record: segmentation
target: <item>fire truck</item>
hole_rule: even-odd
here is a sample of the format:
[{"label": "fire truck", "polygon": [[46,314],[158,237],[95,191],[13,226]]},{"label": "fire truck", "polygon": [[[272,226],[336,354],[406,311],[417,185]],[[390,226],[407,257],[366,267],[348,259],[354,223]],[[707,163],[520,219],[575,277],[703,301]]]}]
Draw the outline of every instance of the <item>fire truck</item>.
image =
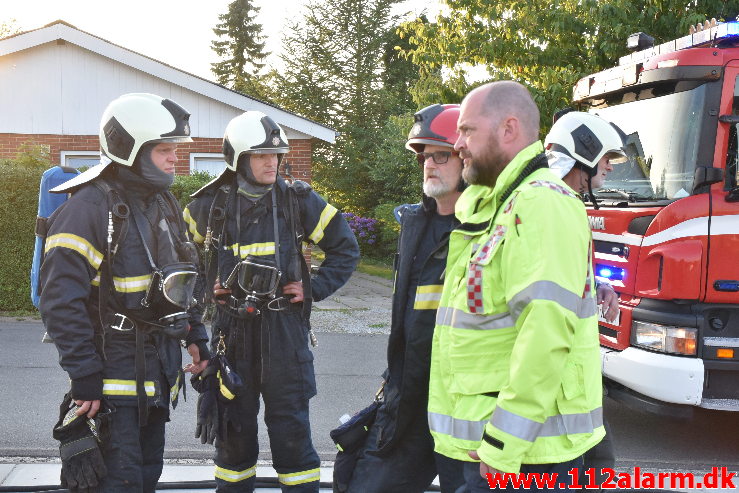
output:
[{"label": "fire truck", "polygon": [[617,125],[623,131],[628,163],[616,165],[603,187],[593,193],[600,208],[587,207],[593,235],[596,275],[609,280],[619,295],[619,313],[613,324],[600,317],[599,326],[604,384],[607,395],[626,404],[662,414],[687,417],[699,408],[739,411],[739,187],[738,181],[739,141],[739,22],[704,25],[691,34],[654,47],[650,37],[640,32],[628,38],[632,53],[620,59],[618,66],[581,78],[573,89],[573,101],[580,110],[595,113]]}]

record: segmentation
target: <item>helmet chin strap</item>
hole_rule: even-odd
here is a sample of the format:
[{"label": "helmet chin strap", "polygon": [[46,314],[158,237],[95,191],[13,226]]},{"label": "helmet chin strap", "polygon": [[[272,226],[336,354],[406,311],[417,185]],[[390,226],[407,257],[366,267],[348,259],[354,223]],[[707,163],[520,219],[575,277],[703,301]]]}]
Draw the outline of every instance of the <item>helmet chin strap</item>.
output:
[{"label": "helmet chin strap", "polygon": [[594,209],[599,210],[599,205],[596,198],[593,193],[592,188],[592,175],[588,175],[588,181],[587,179],[588,188],[588,192],[590,199],[593,204]]},{"label": "helmet chin strap", "polygon": [[132,171],[140,176],[153,188],[157,190],[165,190],[170,187],[174,180],[174,174],[170,174],[166,173],[157,167],[154,163],[151,156],[156,143],[146,143],[141,149],[132,166]]}]

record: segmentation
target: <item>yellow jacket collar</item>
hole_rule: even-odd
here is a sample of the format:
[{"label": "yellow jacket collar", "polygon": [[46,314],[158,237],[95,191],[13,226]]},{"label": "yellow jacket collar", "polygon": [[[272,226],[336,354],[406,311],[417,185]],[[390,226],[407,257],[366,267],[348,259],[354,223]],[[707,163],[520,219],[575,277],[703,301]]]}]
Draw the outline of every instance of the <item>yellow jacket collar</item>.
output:
[{"label": "yellow jacket collar", "polygon": [[481,185],[472,185],[467,187],[456,203],[455,214],[461,223],[478,223],[489,220],[494,214],[496,209],[495,204],[498,198],[511,184],[531,159],[544,151],[541,141],[537,141],[519,152],[505,167],[493,187]]}]

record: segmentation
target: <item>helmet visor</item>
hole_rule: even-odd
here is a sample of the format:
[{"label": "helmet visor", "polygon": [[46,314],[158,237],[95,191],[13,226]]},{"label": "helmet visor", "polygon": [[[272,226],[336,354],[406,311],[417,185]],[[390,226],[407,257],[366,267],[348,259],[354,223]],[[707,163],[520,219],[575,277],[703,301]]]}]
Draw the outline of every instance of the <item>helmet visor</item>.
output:
[{"label": "helmet visor", "polygon": [[628,161],[628,157],[621,149],[617,150],[610,151],[606,154],[611,164],[619,164],[624,163]]}]

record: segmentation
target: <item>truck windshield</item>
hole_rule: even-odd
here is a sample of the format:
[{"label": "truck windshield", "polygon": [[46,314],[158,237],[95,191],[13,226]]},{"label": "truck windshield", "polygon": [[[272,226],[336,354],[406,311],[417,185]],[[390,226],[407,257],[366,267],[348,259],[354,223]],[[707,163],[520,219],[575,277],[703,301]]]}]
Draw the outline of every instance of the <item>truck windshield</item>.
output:
[{"label": "truck windshield", "polygon": [[627,162],[614,165],[613,171],[608,174],[604,186],[594,192],[598,198],[619,197],[635,200],[665,200],[681,198],[690,195],[706,105],[706,83],[689,90],[652,98],[649,89],[640,92],[635,101],[590,110],[619,126],[626,135],[626,151],[629,158]]}]

